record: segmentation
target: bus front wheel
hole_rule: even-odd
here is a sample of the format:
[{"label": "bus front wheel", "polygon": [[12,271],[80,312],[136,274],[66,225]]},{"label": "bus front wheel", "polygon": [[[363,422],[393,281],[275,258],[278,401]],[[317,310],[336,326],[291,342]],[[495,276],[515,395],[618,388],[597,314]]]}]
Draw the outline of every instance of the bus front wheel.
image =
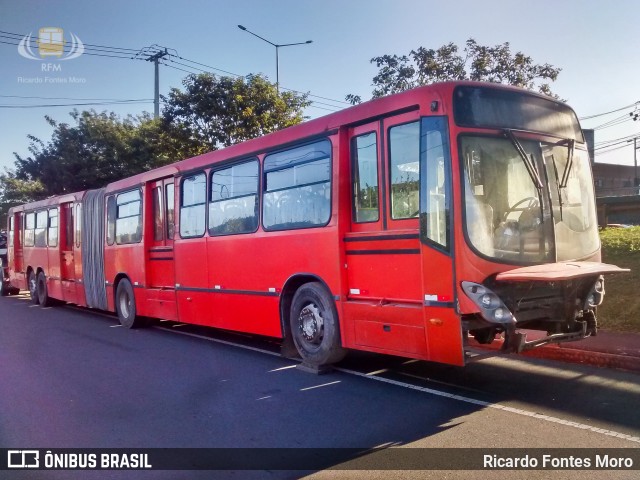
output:
[{"label": "bus front wheel", "polygon": [[294,343],[304,362],[315,367],[332,364],[337,362],[344,358],[346,351],[341,344],[340,332],[337,312],[333,298],[323,285],[317,282],[310,282],[301,286],[294,295],[290,312],[290,326]]},{"label": "bus front wheel", "polygon": [[128,279],[123,279],[118,284],[116,291],[116,309],[120,324],[128,329],[137,328],[142,326],[142,322],[141,318],[137,316],[136,311],[135,297],[133,287]]}]

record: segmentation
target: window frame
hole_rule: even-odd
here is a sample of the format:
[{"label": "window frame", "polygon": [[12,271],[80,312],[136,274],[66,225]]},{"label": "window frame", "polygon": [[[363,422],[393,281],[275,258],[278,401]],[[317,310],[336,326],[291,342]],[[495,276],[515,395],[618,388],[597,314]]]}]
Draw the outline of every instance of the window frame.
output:
[{"label": "window frame", "polygon": [[[449,117],[443,115],[439,116],[425,116],[420,118],[420,163],[421,167],[420,174],[420,237],[422,243],[451,256],[453,251],[454,239],[454,212],[453,189],[452,157],[449,121]],[[428,192],[429,180],[427,176],[428,171],[427,160],[428,153],[426,147],[423,151],[423,141],[426,141],[426,137],[423,133],[426,126],[425,124],[430,121],[441,121],[442,125],[440,130],[442,143],[444,167],[444,178],[443,187],[445,191],[446,239],[447,244],[443,245],[432,238],[427,225],[424,224],[428,222],[428,206],[429,198],[424,194]]]},{"label": "window frame", "polygon": [[[208,204],[207,200],[208,196],[208,177],[207,172],[205,169],[192,172],[184,176],[180,180],[180,185],[179,192],[180,196],[179,209],[178,233],[181,239],[187,239],[202,238],[206,235],[208,228]],[[200,205],[204,205],[204,217],[205,215],[203,233],[196,235],[182,235],[183,208],[191,208]],[[184,207],[184,184],[187,179],[203,175],[205,180],[205,189],[204,202],[190,205]]]},{"label": "window frame", "polygon": [[[35,218],[34,241],[34,247],[39,248],[47,248],[48,241],[47,240],[48,228],[48,224],[49,218],[47,209],[43,209],[35,211]],[[44,227],[39,227],[39,222],[38,224],[39,216],[42,214],[46,216],[44,223]],[[38,239],[39,232],[44,235],[42,242],[39,242]]]},{"label": "window frame", "polygon": [[[373,130],[353,136],[350,140],[351,144],[351,180],[352,214],[352,223],[361,224],[367,224],[378,223],[381,218],[381,187],[379,161],[379,149],[380,145],[378,132],[376,130]],[[358,138],[372,134],[375,136],[375,156],[376,178],[376,186],[378,198],[377,212],[377,216],[376,220],[360,221],[357,218],[357,194],[354,190],[356,183],[356,170],[358,173],[358,182],[360,179],[360,171],[358,162],[356,142]]]},{"label": "window frame", "polygon": [[[386,128],[385,134],[387,157],[385,165],[387,169],[388,183],[388,191],[385,200],[388,200],[388,213],[389,219],[393,222],[415,221],[420,218],[420,209],[422,193],[421,188],[421,171],[422,167],[420,159],[420,146],[422,127],[422,117],[420,118],[411,120],[391,125]],[[392,129],[405,126],[411,124],[417,124],[418,130],[417,155],[418,165],[418,216],[410,217],[394,217],[393,206],[393,180],[392,176],[391,133]]]},{"label": "window frame", "polygon": [[[144,235],[143,234],[143,195],[140,187],[121,191],[114,195],[116,204],[115,221],[115,245],[126,245],[137,244],[141,242]],[[136,231],[138,234],[135,240],[125,242],[121,242],[119,238],[118,227],[118,220],[129,218],[133,218],[138,216],[138,227]],[[140,204],[137,215],[130,215],[123,217],[119,217],[119,210],[121,206],[128,205],[139,201]],[[118,199],[120,196],[128,194],[134,192],[138,192],[138,200],[129,201],[118,205]]]},{"label": "window frame", "polygon": [[[54,207],[47,210],[47,246],[53,248],[58,247],[59,239],[59,219],[60,217],[58,208]],[[51,232],[52,228],[56,230],[55,243],[52,244],[52,239]],[[56,218],[56,223],[55,227],[51,227],[51,222],[52,218]],[[55,215],[51,216],[51,211],[55,212]]]},{"label": "window frame", "polygon": [[[327,226],[331,221],[333,214],[333,170],[334,166],[333,143],[329,137],[323,137],[312,140],[287,146],[287,148],[278,149],[265,154],[262,161],[262,169],[260,195],[262,199],[260,213],[261,218],[260,223],[263,229],[268,232],[275,231],[279,231],[300,230],[312,228],[322,228]],[[319,185],[325,183],[329,183],[329,212],[327,221],[321,224],[315,224],[306,226],[278,228],[268,227],[264,224],[265,214],[265,207],[264,194],[269,193],[290,190],[297,188]],[[329,144],[329,178],[325,181],[309,183],[292,187],[267,190],[267,175],[270,173],[290,169],[296,166],[310,163],[324,159],[324,157],[295,163],[270,169],[267,169],[266,165],[267,159],[271,156],[276,155],[310,145],[324,142]]]},{"label": "window frame", "polygon": [[[175,234],[175,184],[172,178],[172,182],[164,184],[163,193],[165,205],[165,221],[166,227],[165,236],[167,240],[174,240]],[[169,189],[171,189],[171,201],[169,201]]]},{"label": "window frame", "polygon": [[[261,163],[258,157],[250,157],[250,158],[216,166],[209,171],[208,179],[207,200],[206,204],[207,216],[206,230],[209,236],[216,237],[235,235],[249,234],[257,232],[261,224],[261,197],[262,199],[261,190],[262,185],[261,178]],[[255,190],[256,204],[255,229],[239,232],[218,233],[212,232],[210,223],[211,221],[210,208],[211,204],[233,199],[249,197],[251,195],[241,195],[219,200],[212,200],[213,192],[212,193],[213,178],[214,174],[241,165],[249,164],[254,162],[257,167],[256,189]]]},{"label": "window frame", "polygon": [[13,247],[14,245],[15,225],[15,221],[14,214],[11,212],[9,215],[7,242],[8,247]]},{"label": "window frame", "polygon": [[106,242],[108,246],[113,246],[116,242],[116,227],[117,207],[116,194],[111,195],[107,196],[106,203],[106,220],[107,220],[105,233],[106,237]]}]

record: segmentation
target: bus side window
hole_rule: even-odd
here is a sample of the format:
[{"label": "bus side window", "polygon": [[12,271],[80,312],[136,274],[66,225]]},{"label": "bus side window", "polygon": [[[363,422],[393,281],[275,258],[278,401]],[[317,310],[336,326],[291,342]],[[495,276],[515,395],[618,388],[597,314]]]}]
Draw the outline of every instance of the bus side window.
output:
[{"label": "bus side window", "polygon": [[116,196],[116,221],[115,236],[117,244],[122,244],[137,243],[141,241],[142,233],[142,207],[141,194],[139,189],[119,194]]},{"label": "bus side window", "polygon": [[78,203],[76,206],[75,227],[75,239],[76,247],[80,248],[81,244],[82,222],[82,204]]},{"label": "bus side window", "polygon": [[258,227],[258,186],[259,166],[256,159],[213,172],[211,182],[211,193],[209,207],[209,235],[224,235],[255,232]]},{"label": "bus side window", "polygon": [[8,246],[11,247],[14,245],[14,217],[12,214],[9,219],[9,223],[8,242]]},{"label": "bus side window", "polygon": [[391,192],[391,211],[393,219],[403,219],[419,217],[419,178],[420,174],[419,163],[420,144],[419,123],[414,122],[389,128],[390,166]]},{"label": "bus side window", "polygon": [[164,218],[162,204],[162,187],[155,187],[152,192],[152,206],[153,210],[154,230],[154,241],[162,241],[164,238]]},{"label": "bus side window", "polygon": [[48,235],[47,235],[49,247],[57,247],[58,243],[58,212],[57,207],[53,209],[49,210],[48,227]]},{"label": "bus side window", "polygon": [[376,222],[379,218],[378,168],[377,163],[377,140],[375,131],[357,137],[352,140],[353,169],[353,193],[354,221],[358,223],[371,222]]},{"label": "bus side window", "polygon": [[331,214],[331,143],[327,139],[314,143],[267,155],[264,160],[263,211],[263,224],[266,230],[281,230],[314,227],[328,224]]},{"label": "bus side window", "polygon": [[175,228],[175,215],[174,211],[175,207],[174,190],[174,184],[173,183],[165,185],[165,197],[166,213],[165,217],[166,219],[167,229],[166,233],[168,239],[172,240],[174,238]]},{"label": "bus side window", "polygon": [[442,117],[427,117],[422,120],[421,141],[421,162],[423,174],[421,179],[423,196],[421,198],[422,205],[421,210],[425,215],[421,217],[421,236],[445,248],[450,248],[450,160],[446,120]]},{"label": "bus side window", "polygon": [[36,212],[35,238],[35,247],[46,247],[47,245],[46,236],[47,238],[48,216],[48,212],[45,210]]},{"label": "bus side window", "polygon": [[203,172],[184,178],[182,182],[181,191],[180,224],[180,234],[181,238],[199,237],[203,236],[205,232],[206,218],[206,176]]},{"label": "bus side window", "polygon": [[73,204],[70,204],[65,210],[66,214],[65,225],[64,224],[65,232],[65,250],[68,251],[72,250],[73,246],[74,215],[73,213],[74,211]]},{"label": "bus side window", "polygon": [[115,233],[116,229],[115,225],[116,217],[116,213],[117,209],[115,196],[112,195],[107,198],[107,245],[113,245],[115,242]]}]

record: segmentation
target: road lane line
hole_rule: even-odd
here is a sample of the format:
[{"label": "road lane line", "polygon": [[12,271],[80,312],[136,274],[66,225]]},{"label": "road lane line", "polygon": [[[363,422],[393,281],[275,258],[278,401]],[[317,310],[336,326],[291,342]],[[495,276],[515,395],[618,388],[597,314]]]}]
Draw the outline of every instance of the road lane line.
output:
[{"label": "road lane line", "polygon": [[202,335],[192,333],[178,330],[170,329],[163,327],[157,326],[152,327],[152,328],[169,332],[176,334],[188,336],[197,338],[230,346],[239,347],[244,349],[261,353],[269,354],[269,355],[283,358],[279,352],[274,352],[254,347],[244,345],[228,341],[213,338]]},{"label": "road lane line", "polygon": [[372,376],[359,372],[347,369],[334,367],[336,371],[364,378],[369,380],[373,380],[433,395],[451,399],[484,407],[500,410],[549,422],[568,426],[626,440],[640,444],[640,437],[629,435],[606,429],[598,428],[593,426],[525,410],[512,407],[505,406],[498,403],[492,403],[463,396],[449,393],[429,388],[413,385],[398,381],[376,376]]},{"label": "road lane line", "polygon": [[[418,386],[369,374],[343,368],[333,367],[336,371],[355,376],[421,392],[483,407],[495,409],[548,422],[567,426],[629,441],[640,444],[640,437],[600,428],[539,413],[480,400],[437,390],[430,388]],[[280,353],[227,341],[187,332],[156,326],[152,328],[171,332],[177,334],[189,336],[230,346],[283,358]],[[408,363],[415,362],[409,359]]]}]

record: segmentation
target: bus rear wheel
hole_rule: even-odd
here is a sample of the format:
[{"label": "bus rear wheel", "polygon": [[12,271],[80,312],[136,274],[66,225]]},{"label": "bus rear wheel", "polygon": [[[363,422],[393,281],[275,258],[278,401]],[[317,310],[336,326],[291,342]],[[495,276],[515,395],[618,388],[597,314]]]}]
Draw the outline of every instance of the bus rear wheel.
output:
[{"label": "bus rear wheel", "polygon": [[39,299],[37,289],[37,281],[35,272],[31,271],[28,276],[28,285],[29,289],[30,297],[32,304],[37,305],[39,304]]},{"label": "bus rear wheel", "polygon": [[310,282],[301,286],[294,295],[290,312],[290,326],[294,343],[303,360],[303,362],[314,367],[318,367],[335,363],[344,358],[346,351],[341,344],[340,332],[337,312],[333,298],[323,285],[318,282]]},{"label": "bus rear wheel", "polygon": [[48,292],[46,278],[44,272],[40,272],[37,277],[37,283],[36,288],[37,292],[38,302],[42,307],[47,307],[52,305],[52,299],[48,296]]},{"label": "bus rear wheel", "polygon": [[118,284],[116,291],[116,311],[121,325],[129,329],[138,328],[144,325],[141,318],[137,316],[134,291],[129,279],[123,279]]}]

